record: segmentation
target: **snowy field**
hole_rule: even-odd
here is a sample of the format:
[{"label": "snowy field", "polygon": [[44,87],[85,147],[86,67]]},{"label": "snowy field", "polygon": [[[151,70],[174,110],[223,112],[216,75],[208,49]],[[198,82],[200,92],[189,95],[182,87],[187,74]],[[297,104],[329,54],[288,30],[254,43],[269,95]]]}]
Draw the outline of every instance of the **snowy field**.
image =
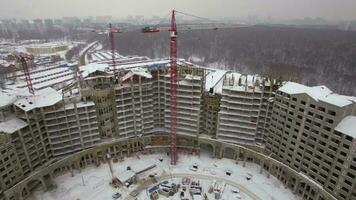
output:
[{"label": "snowy field", "polygon": [[[138,171],[150,165],[156,164],[156,167],[137,176],[137,183],[133,184],[128,187],[123,186],[118,189],[113,188],[109,183],[111,179],[110,169],[108,163],[103,163],[99,167],[93,166],[89,166],[80,172],[76,170],[73,178],[69,172],[55,178],[55,183],[57,187],[50,191],[44,192],[40,188],[33,192],[29,199],[34,200],[96,200],[113,199],[112,195],[118,192],[123,196],[119,199],[134,199],[129,194],[133,191],[138,191],[137,199],[142,200],[149,199],[148,193],[148,189],[161,182],[166,179],[171,183],[182,184],[182,178],[185,177],[199,181],[202,187],[202,193],[207,195],[208,199],[214,199],[213,194],[207,191],[214,181],[225,186],[221,199],[240,199],[251,200],[249,199],[274,200],[295,200],[300,198],[293,195],[291,191],[285,188],[283,184],[273,176],[267,177],[267,172],[259,173],[260,167],[253,163],[247,163],[245,168],[240,161],[237,165],[236,161],[228,159],[214,159],[204,154],[199,156],[179,154],[177,166],[171,166],[169,157],[165,154],[156,153],[148,155],[143,155],[139,154],[134,156],[128,157],[123,160],[113,164],[114,174],[118,177],[127,173],[127,167],[130,166],[132,171]],[[147,184],[148,180],[153,180],[148,176],[154,174],[158,183]],[[168,199],[180,199],[181,187],[179,192]],[[248,173],[252,174],[252,178],[247,180]],[[231,176],[226,175],[226,171],[231,171]],[[161,195],[159,199],[167,199],[167,198]],[[197,169],[193,169],[193,165],[197,165]]]}]

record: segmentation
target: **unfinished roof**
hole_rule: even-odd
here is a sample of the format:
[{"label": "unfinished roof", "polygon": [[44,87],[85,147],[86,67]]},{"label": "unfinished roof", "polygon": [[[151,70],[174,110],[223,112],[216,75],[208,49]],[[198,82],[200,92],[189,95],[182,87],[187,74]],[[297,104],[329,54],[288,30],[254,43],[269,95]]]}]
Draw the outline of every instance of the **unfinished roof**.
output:
[{"label": "unfinished roof", "polygon": [[33,109],[36,108],[44,107],[53,105],[57,103],[62,100],[62,94],[54,89],[49,87],[46,88],[38,91],[37,90],[34,96],[32,96],[24,97],[18,100],[13,104],[17,106],[17,107],[25,111],[28,111]]},{"label": "unfinished roof", "polygon": [[329,89],[325,86],[317,86],[311,87],[303,85],[298,83],[292,82],[288,82],[278,89],[280,90],[278,91],[284,92],[288,94],[306,94],[312,98],[316,101],[321,101],[337,106],[342,107],[351,104],[356,101],[356,97],[339,95],[334,93]]},{"label": "unfinished roof", "polygon": [[356,138],[356,116],[347,116],[336,126],[335,130],[347,135],[352,136],[350,137]]},{"label": "unfinished roof", "polygon": [[0,122],[0,132],[3,132],[9,134],[13,133],[27,126],[28,124],[22,120],[15,117],[13,118],[12,118],[2,122]]},{"label": "unfinished roof", "polygon": [[213,93],[223,94],[222,93],[222,88],[224,75],[225,75],[227,71],[225,70],[213,70],[215,71],[211,71],[207,74],[206,79],[205,90],[208,91],[211,89],[209,88],[213,88]]},{"label": "unfinished roof", "polygon": [[135,75],[142,77],[148,78],[152,78],[152,75],[144,69],[142,68],[134,68],[136,69],[131,69],[128,73],[127,72],[123,78],[122,76],[122,81],[124,81],[131,77]]},{"label": "unfinished roof", "polygon": [[87,77],[90,74],[96,71],[107,72],[109,71],[109,65],[107,64],[89,63],[91,64],[85,65],[80,67],[80,73],[81,73],[83,78]]},{"label": "unfinished roof", "polygon": [[2,91],[0,91],[0,108],[10,105],[14,102],[16,101],[16,96],[12,94],[6,93]]}]

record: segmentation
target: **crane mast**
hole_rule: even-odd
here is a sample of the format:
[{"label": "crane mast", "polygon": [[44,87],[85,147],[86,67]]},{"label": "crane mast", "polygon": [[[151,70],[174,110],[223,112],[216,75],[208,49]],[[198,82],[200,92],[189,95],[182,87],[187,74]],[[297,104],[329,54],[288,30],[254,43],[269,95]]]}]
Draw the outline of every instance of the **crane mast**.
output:
[{"label": "crane mast", "polygon": [[34,91],[31,78],[26,59],[24,56],[20,55],[18,58],[21,63],[23,72],[24,72],[25,77],[29,91],[32,95],[34,95]]},{"label": "crane mast", "polygon": [[108,29],[110,43],[111,47],[112,57],[112,63],[114,75],[115,80],[118,74],[117,73],[116,65],[115,54],[115,46],[114,33],[116,32],[113,28],[111,22],[109,25],[109,31]]},{"label": "crane mast", "polygon": [[170,34],[170,78],[171,76],[170,83],[170,90],[171,118],[171,144],[170,148],[171,162],[172,165],[176,165],[177,159],[176,133],[177,131],[177,29],[175,15],[175,10],[172,11],[172,12]]}]

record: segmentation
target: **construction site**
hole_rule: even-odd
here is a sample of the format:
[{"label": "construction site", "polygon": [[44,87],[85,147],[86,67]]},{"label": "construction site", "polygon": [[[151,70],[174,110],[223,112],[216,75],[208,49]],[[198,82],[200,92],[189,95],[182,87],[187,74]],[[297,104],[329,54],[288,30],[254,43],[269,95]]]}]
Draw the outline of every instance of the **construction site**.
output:
[{"label": "construction site", "polygon": [[39,45],[25,53],[14,54],[14,65],[22,69],[5,75],[0,95],[0,200],[45,199],[179,199],[183,200],[198,199],[313,199],[317,200],[356,199],[355,179],[356,175],[356,125],[356,97],[335,94],[325,86],[311,87],[285,80],[200,66],[179,58],[176,14],[186,14],[173,10],[171,14],[171,25],[167,30],[155,27],[146,27],[141,30],[144,35],[166,30],[169,34],[170,57],[154,59],[143,56],[134,56],[121,55],[114,45],[115,35],[121,32],[110,23],[107,32],[111,49],[105,49],[99,41],[89,42],[80,52],[76,62],[55,61],[31,66],[37,60],[46,54],[69,50],[67,45],[60,43],[50,48],[46,45]]}]

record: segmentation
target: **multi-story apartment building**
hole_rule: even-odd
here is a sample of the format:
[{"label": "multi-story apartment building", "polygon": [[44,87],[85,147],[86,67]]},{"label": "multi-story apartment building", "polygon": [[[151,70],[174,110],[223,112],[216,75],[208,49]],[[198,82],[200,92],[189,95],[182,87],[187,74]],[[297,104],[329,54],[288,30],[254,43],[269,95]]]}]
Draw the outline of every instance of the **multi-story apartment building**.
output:
[{"label": "multi-story apartment building", "polygon": [[[347,96],[337,95],[324,86],[310,87],[296,83],[288,82],[277,90],[274,103],[266,149],[271,152],[273,156],[309,177],[323,186],[328,191],[336,196],[340,199],[356,199],[356,193],[355,180],[356,174],[356,156],[355,152],[356,144],[356,133],[354,129],[356,121],[356,98]],[[314,195],[304,191],[304,197]]]},{"label": "multi-story apartment building", "polygon": [[[287,83],[277,91],[280,84],[267,78],[199,67],[179,59],[178,66],[177,107],[177,133],[202,137],[211,137],[228,142],[245,145],[258,145],[266,143],[268,153],[324,186],[326,190],[343,199],[353,199],[355,194],[355,135],[349,126],[356,123],[354,116],[356,112],[355,98],[334,94],[324,86],[311,88],[294,83]],[[0,184],[0,191],[4,190],[37,169],[56,158],[94,146],[111,138],[136,137],[147,134],[169,134],[171,125],[170,82],[169,59],[151,60],[145,57],[130,57],[116,56],[117,69],[120,73],[119,78],[115,77],[113,66],[110,66],[111,53],[103,51],[91,53],[91,64],[80,67],[80,84],[72,84],[75,70],[67,68],[34,71],[34,80],[41,80],[41,87],[36,88],[35,96],[19,95],[16,84],[11,87],[14,91],[12,95],[0,95],[0,137],[1,147],[6,149],[6,153],[0,155],[0,161],[6,159],[6,155],[15,155],[12,159],[13,166],[6,167],[9,173]],[[64,82],[65,92],[74,90],[69,95],[63,91],[57,91],[62,75],[71,79]],[[303,192],[304,197],[313,197],[312,192]],[[54,83],[55,89],[44,87]],[[18,174],[19,179],[12,179],[13,174]],[[6,89],[7,94],[12,90]]]},{"label": "multi-story apartment building", "polygon": [[64,102],[62,101],[58,103],[51,106],[46,107],[43,112],[44,120],[45,127],[48,134],[49,142],[52,153],[54,157],[67,155],[73,152],[82,150],[93,146],[100,141],[100,137],[98,127],[95,106],[93,102]]},{"label": "multi-story apartment building", "polygon": [[[197,135],[198,137],[200,125],[201,107],[201,98],[204,87],[203,88],[204,78],[204,71],[199,68],[190,68],[191,66],[180,65],[178,70],[179,72],[177,84],[177,133]],[[170,76],[166,74],[165,79],[166,82],[165,87],[165,98],[166,102],[165,107],[165,129],[170,131],[171,123],[171,115],[170,94],[171,90],[170,85]]]},{"label": "multi-story apartment building", "polygon": [[[9,142],[4,141],[5,139],[4,137],[0,139],[0,199],[4,199],[3,192],[5,191],[11,187],[24,178],[24,176],[20,162],[18,158],[16,150],[13,144]],[[4,134],[12,134],[8,132]],[[0,126],[3,125],[0,122]],[[5,130],[1,130],[0,132],[4,131]]]},{"label": "multi-story apartment building", "polygon": [[151,133],[154,127],[153,114],[154,107],[153,98],[152,76],[149,72],[142,68],[137,68],[130,71],[121,79],[121,84],[115,87],[115,100],[116,102],[118,134],[121,137],[134,137]]},{"label": "multi-story apartment building", "polygon": [[221,103],[218,118],[218,125],[217,138],[221,140],[234,143],[251,145],[264,143],[264,137],[267,133],[272,106],[270,98],[274,97],[273,90],[273,83],[266,78],[256,76],[244,75],[237,73],[227,73],[223,79]]}]

